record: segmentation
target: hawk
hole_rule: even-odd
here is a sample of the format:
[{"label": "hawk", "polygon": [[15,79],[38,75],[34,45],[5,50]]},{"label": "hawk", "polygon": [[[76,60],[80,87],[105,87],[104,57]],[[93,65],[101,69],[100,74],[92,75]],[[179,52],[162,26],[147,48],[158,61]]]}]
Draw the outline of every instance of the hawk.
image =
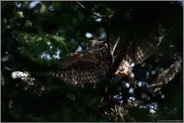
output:
[{"label": "hawk", "polygon": [[[94,83],[96,83],[100,81],[101,77],[105,76],[110,77],[108,76],[114,77],[112,76],[126,77],[133,78],[134,76],[130,65],[131,63],[138,64],[142,63],[145,59],[146,60],[159,45],[161,41],[164,36],[164,31],[165,31],[161,25],[159,25],[154,29],[152,33],[146,37],[140,40],[135,39],[133,40],[125,41],[129,43],[125,46],[122,45],[118,43],[124,41],[118,39],[117,41],[114,45],[108,46],[106,42],[104,41],[91,40],[91,44],[90,47],[85,50],[81,52],[75,53],[72,54],[70,59],[65,60],[61,60],[63,61],[57,63],[57,68],[52,72],[52,76],[61,78],[68,83],[72,84],[73,85],[82,85],[87,82]],[[108,48],[110,48],[110,53],[108,52]],[[111,57],[108,56],[111,55]],[[117,47],[120,46],[119,48]]]},{"label": "hawk", "polygon": [[[96,84],[105,76],[111,79],[116,80],[116,78],[120,78],[117,80],[122,80],[122,78],[127,77],[129,84],[134,86],[136,89],[136,84],[134,78],[134,74],[132,71],[131,65],[132,63],[136,64],[140,64],[148,58],[154,52],[156,48],[158,48],[162,40],[166,33],[162,25],[158,24],[158,26],[155,26],[150,34],[145,37],[141,38],[127,38],[120,40],[119,37],[114,45],[110,44],[110,46],[107,45],[108,43],[104,41],[91,40],[91,45],[83,51],[72,54],[70,59],[63,60],[57,63],[55,69],[51,73],[53,77],[61,78],[67,83],[74,85],[78,85],[82,86],[86,83],[91,83]],[[180,55],[171,66],[167,69],[161,72],[152,83],[148,85],[151,90],[158,90],[161,86],[166,84],[173,79],[178,70],[181,69],[182,59]],[[174,68],[176,72],[172,72]]]}]

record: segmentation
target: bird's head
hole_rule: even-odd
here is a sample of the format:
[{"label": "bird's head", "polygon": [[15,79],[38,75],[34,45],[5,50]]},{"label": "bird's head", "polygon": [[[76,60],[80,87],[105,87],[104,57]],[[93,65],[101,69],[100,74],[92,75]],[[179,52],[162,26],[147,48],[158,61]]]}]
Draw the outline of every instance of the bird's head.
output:
[{"label": "bird's head", "polygon": [[129,76],[133,78],[134,78],[134,75],[131,68],[129,63],[127,61],[123,60],[120,64],[118,68],[115,73],[115,75],[122,77]]},{"label": "bird's head", "polygon": [[105,42],[104,41],[92,40],[91,41],[90,49],[100,49],[105,46]]}]

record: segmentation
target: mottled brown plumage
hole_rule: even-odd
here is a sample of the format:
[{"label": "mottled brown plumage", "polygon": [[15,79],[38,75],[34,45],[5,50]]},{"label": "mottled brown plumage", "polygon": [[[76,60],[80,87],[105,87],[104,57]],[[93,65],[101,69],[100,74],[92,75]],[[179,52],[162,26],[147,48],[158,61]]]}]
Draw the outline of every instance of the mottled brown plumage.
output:
[{"label": "mottled brown plumage", "polygon": [[[133,78],[134,76],[129,63],[133,63],[137,64],[141,63],[149,57],[152,53],[159,45],[164,35],[164,30],[161,30],[162,27],[159,27],[154,30],[157,33],[152,33],[143,39],[138,39],[134,41],[129,41],[129,44],[126,46],[115,49],[115,54],[113,50],[109,53],[107,44],[103,41],[91,40],[91,46],[84,51],[72,54],[71,59],[67,60],[63,60],[59,63],[58,64],[58,69],[53,72],[52,73],[53,76],[62,78],[69,83],[75,85],[82,85],[87,82],[93,83],[97,83],[103,75],[104,76],[111,74],[113,76],[126,77]],[[114,55],[112,57],[112,65],[109,59],[109,54]],[[112,69],[112,71],[109,70]]]},{"label": "mottled brown plumage", "polygon": [[58,62],[59,69],[58,71],[52,72],[52,75],[56,77],[60,77],[62,78],[69,83],[73,84],[74,85],[82,85],[86,82],[95,83],[99,81],[101,76],[105,76],[105,71],[107,71],[110,66],[110,64],[108,60],[107,59],[107,45],[104,44],[102,47],[89,50],[83,51],[79,53],[72,54],[71,59],[67,60],[64,60],[59,63]]}]

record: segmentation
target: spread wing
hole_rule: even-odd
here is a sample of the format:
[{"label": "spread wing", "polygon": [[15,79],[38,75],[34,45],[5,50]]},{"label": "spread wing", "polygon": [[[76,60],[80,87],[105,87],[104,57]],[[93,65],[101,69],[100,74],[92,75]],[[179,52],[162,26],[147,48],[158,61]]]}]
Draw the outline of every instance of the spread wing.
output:
[{"label": "spread wing", "polygon": [[137,64],[141,63],[149,57],[160,44],[163,37],[164,37],[164,33],[165,31],[161,25],[158,25],[160,26],[154,28],[152,32],[150,32],[150,33],[147,37],[141,38],[136,38],[134,41],[130,42],[130,44],[127,50],[125,58],[129,63],[133,62],[133,63]]},{"label": "spread wing", "polygon": [[120,48],[116,50],[115,58],[112,65],[110,65],[110,63],[108,59],[108,49],[107,45],[103,42],[95,41],[97,40],[92,40],[91,48],[85,51],[78,53],[72,55],[70,60],[64,60],[57,64],[58,68],[54,71],[52,73],[53,76],[62,78],[66,81],[72,84],[76,85],[80,84],[81,85],[85,83],[86,82],[95,83],[99,81],[101,76],[104,76],[107,71],[108,76],[110,72],[111,75],[117,74],[115,75],[122,76],[128,76],[132,77],[134,76],[131,70],[131,68],[129,64],[133,62],[133,63],[137,64],[141,63],[149,57],[152,53],[159,45],[163,36],[164,36],[164,31],[161,25],[152,30],[154,31],[151,33],[146,37],[138,39],[139,38],[135,38],[135,40],[129,41],[123,44],[125,45],[118,44]]},{"label": "spread wing", "polygon": [[109,67],[110,64],[109,63],[107,59],[107,47],[105,44],[104,46],[98,49],[94,49],[85,51],[78,53],[72,55],[70,60],[64,60],[60,62],[57,64],[58,68],[54,71],[52,73],[53,76],[62,78],[69,83],[75,85],[82,85],[87,82],[94,83],[98,82],[100,79],[100,77],[105,75],[105,73]]},{"label": "spread wing", "polygon": [[123,59],[131,63],[139,64],[146,60],[152,54],[156,48],[160,45],[161,41],[165,34],[165,31],[161,24],[158,24],[158,26],[154,26],[151,31],[148,31],[146,36],[144,35],[142,36],[138,34],[138,35],[133,34],[126,39],[121,39],[118,44],[116,49],[115,50],[113,55],[115,56],[115,61],[116,59],[116,58],[121,57],[120,61],[119,62]]},{"label": "spread wing", "polygon": [[[126,39],[126,38],[123,40],[125,41],[117,39],[121,42],[118,43],[117,48],[116,48],[113,47],[113,54],[114,60],[113,64],[111,68],[111,72],[116,74],[117,75],[122,76],[126,75],[134,77],[133,76],[133,74],[131,70],[130,64],[132,63],[139,64],[146,60],[146,59],[150,57],[150,56],[160,44],[163,37],[164,37],[165,33],[165,31],[163,27],[159,24],[157,25],[159,26],[154,26],[151,31],[147,33],[149,35],[145,36],[139,36],[131,35],[133,36]],[[128,71],[125,74],[125,70]],[[115,47],[116,47],[116,45],[114,45]],[[124,67],[127,66],[126,68]],[[115,49],[115,52],[114,50]],[[127,70],[126,69],[127,67]]]}]

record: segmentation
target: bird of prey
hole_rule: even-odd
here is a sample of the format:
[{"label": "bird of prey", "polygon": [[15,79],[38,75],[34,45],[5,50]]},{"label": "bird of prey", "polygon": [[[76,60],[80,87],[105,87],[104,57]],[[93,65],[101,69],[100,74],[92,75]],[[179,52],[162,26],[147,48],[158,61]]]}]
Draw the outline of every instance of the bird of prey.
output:
[{"label": "bird of prey", "polygon": [[[118,39],[116,43],[112,46],[112,43],[109,47],[105,41],[103,41],[91,40],[91,44],[90,47],[85,50],[81,52],[75,53],[72,54],[70,59],[64,60],[61,61],[56,64],[57,68],[52,71],[52,76],[61,78],[68,83],[69,83],[73,85],[82,85],[87,82],[91,83],[95,83],[99,82],[102,76],[105,76],[113,78],[113,76],[126,77],[132,78],[133,80],[134,74],[130,66],[131,63],[138,64],[142,63],[142,62],[148,58],[159,45],[161,41],[165,34],[165,31],[161,25],[159,25],[154,28],[152,33],[146,37],[145,38],[137,39],[132,39],[128,41],[125,42],[129,42],[127,43],[121,43],[125,41],[119,39],[118,37]],[[110,52],[108,52],[108,48],[110,48]],[[111,57],[108,56],[110,55]]]}]

